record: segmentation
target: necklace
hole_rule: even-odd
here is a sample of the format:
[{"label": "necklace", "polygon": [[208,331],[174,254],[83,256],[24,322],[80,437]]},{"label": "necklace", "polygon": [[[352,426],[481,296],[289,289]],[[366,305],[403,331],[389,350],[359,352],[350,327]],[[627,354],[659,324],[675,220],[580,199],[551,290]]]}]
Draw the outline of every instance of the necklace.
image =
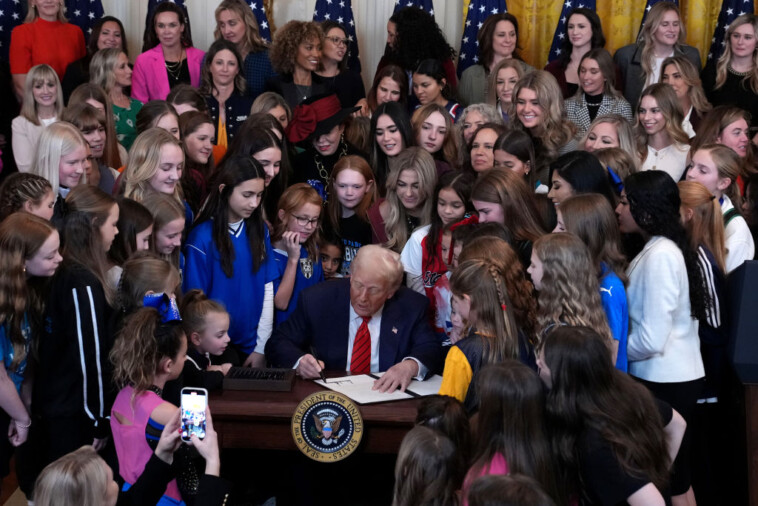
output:
[{"label": "necklace", "polygon": [[657,150],[648,144],[649,151],[655,158],[653,167],[649,170],[656,170],[657,164],[663,162],[666,157],[674,146],[674,143],[659,150]]},{"label": "necklace", "polygon": [[731,65],[728,65],[728,71],[733,74],[740,77],[744,77],[749,75],[753,73],[752,69],[747,71],[741,72],[734,70]]},{"label": "necklace", "polygon": [[[330,171],[327,171],[323,164],[321,156],[317,152],[314,157],[314,162],[318,171],[320,177],[324,182],[327,187],[329,182],[330,176]],[[344,141],[344,137],[341,137],[339,146],[341,150],[338,159],[346,156],[347,152],[347,146]]]},{"label": "necklace", "polygon": [[162,397],[163,393],[163,390],[155,385],[151,385],[146,389],[149,391],[151,391],[156,394],[160,397]]},{"label": "necklace", "polygon": [[173,79],[173,80],[178,81],[181,73],[181,69],[184,58],[183,57],[184,53],[182,52],[178,62],[169,62],[168,60],[164,60],[165,67],[170,75]]},{"label": "necklace", "polygon": [[309,98],[312,92],[312,85],[301,85],[295,84],[297,91],[300,96],[302,96],[302,100],[305,100]]}]

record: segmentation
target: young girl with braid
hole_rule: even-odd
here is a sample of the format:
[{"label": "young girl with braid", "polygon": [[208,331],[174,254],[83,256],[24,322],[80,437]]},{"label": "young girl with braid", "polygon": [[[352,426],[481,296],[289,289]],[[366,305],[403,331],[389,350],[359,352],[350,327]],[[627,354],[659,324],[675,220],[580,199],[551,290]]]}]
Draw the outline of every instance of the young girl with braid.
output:
[{"label": "young girl with braid", "polygon": [[542,338],[557,326],[569,325],[590,327],[608,340],[608,344],[615,364],[619,342],[612,338],[601,300],[598,279],[595,266],[588,248],[577,236],[567,233],[557,233],[544,236],[535,242],[528,270],[535,288],[539,292],[537,318],[539,330]]},{"label": "young girl with braid", "polygon": [[504,274],[491,262],[480,260],[470,260],[460,264],[451,276],[452,307],[469,326],[468,336],[453,345],[447,355],[439,394],[452,396],[461,401],[469,412],[476,411],[478,407],[478,397],[476,391],[476,379],[483,365],[502,362],[505,358],[517,358],[524,362],[528,362],[531,351],[516,323],[513,307],[507,291]]},{"label": "young girl with braid", "polygon": [[7,177],[0,186],[0,221],[4,220],[7,216],[18,211],[25,211],[49,221],[52,217],[56,196],[53,192],[51,183],[44,177],[29,173],[13,173]]}]

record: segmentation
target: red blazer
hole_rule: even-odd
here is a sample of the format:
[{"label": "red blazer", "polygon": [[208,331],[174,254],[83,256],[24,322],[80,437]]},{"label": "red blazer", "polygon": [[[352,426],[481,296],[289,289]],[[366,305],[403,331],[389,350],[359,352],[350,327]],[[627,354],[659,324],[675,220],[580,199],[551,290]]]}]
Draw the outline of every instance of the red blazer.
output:
[{"label": "red blazer", "polygon": [[[168,77],[165,66],[165,62],[160,44],[155,47],[139,55],[135,61],[132,79],[132,97],[144,103],[153,100],[165,100],[170,91]],[[205,53],[193,47],[185,48],[192,86],[196,88],[200,87],[200,80],[201,66]]]}]

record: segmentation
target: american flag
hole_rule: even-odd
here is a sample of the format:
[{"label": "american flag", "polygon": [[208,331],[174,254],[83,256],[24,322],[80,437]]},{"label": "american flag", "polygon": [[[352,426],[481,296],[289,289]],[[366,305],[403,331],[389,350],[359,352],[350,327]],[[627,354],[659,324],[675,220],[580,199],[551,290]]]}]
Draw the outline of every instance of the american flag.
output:
[{"label": "american flag", "polygon": [[184,0],[148,0],[148,6],[146,18],[146,25],[148,22],[151,14],[158,4],[164,1],[170,1],[171,3],[175,3],[180,6],[184,8]]},{"label": "american flag", "polygon": [[318,22],[328,20],[335,21],[344,26],[347,31],[347,37],[350,41],[348,49],[348,67],[355,72],[361,72],[361,66],[359,56],[359,51],[351,2],[351,0],[317,0],[314,10],[313,20]]},{"label": "american flag", "polygon": [[71,23],[75,24],[81,28],[85,35],[87,40],[92,31],[92,26],[105,14],[101,0],[66,0],[66,16]]},{"label": "american flag", "polygon": [[252,0],[249,4],[257,21],[259,26],[259,32],[261,36],[265,41],[270,42],[272,40],[270,27],[264,7],[262,4],[262,0]]},{"label": "american flag", "polygon": [[[477,34],[487,17],[493,14],[503,13],[507,11],[505,0],[470,0],[462,37],[460,48],[460,54],[457,69],[459,78],[465,69],[472,65],[479,63]],[[464,0],[464,11],[466,2]]]},{"label": "american flag", "polygon": [[731,23],[739,16],[748,13],[754,13],[754,0],[723,0],[720,12],[707,58],[709,60],[717,60],[723,52],[726,45],[729,41],[725,39],[726,32]]},{"label": "american flag", "polygon": [[565,0],[563,4],[561,15],[557,26],[548,56],[548,62],[552,61],[559,57],[561,53],[564,41],[567,36],[567,25],[570,12],[575,8],[586,8],[594,11],[596,8],[596,0]]},{"label": "american flag", "polygon": [[[645,9],[638,33],[638,37],[641,32],[645,22],[647,14],[651,10],[652,6],[659,2],[664,0],[647,0]],[[667,0],[673,2],[677,7],[679,3],[678,0]]]},{"label": "american flag", "polygon": [[429,14],[434,15],[433,0],[396,0],[394,9],[393,13],[395,13],[399,10],[406,7],[417,7],[422,9],[429,13]]},{"label": "american flag", "polygon": [[9,51],[12,29],[16,26],[22,23],[25,16],[25,11],[26,1],[18,0],[0,0],[0,56],[6,63],[9,59]]}]

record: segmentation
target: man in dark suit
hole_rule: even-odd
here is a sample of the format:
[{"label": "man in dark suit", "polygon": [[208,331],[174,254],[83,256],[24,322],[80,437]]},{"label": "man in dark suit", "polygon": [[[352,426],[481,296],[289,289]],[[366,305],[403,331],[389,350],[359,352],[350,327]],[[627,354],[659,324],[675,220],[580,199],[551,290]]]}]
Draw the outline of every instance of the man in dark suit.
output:
[{"label": "man in dark suit", "polygon": [[423,379],[431,373],[441,372],[443,357],[440,341],[429,325],[427,312],[428,300],[423,296],[402,286],[403,267],[398,254],[375,245],[361,247],[351,263],[351,278],[320,283],[300,293],[295,311],[274,333],[265,346],[266,359],[277,367],[293,367],[303,378],[318,378],[321,370],[346,370],[355,374],[386,371],[373,388],[383,391],[404,390],[412,379]]}]

